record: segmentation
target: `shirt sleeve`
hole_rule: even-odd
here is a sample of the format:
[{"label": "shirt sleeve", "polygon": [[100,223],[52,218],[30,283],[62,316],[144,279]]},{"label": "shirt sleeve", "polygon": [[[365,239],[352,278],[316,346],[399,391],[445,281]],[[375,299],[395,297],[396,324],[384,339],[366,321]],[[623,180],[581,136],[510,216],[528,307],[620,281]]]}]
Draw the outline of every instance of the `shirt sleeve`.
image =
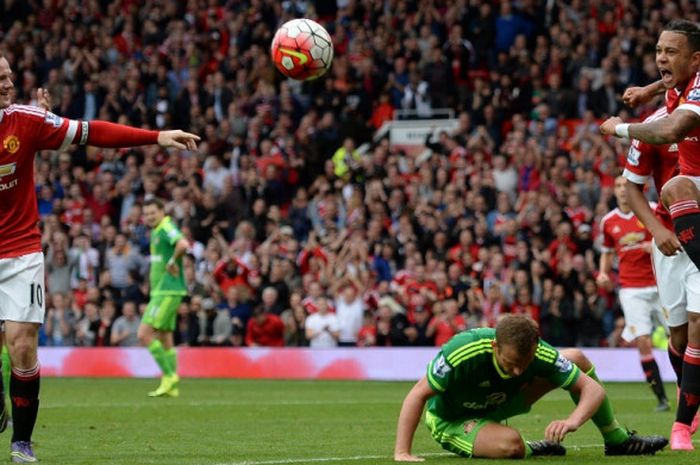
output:
[{"label": "shirt sleeve", "polygon": [[686,110],[691,111],[700,116],[700,72],[695,74],[693,86],[685,93],[684,98],[681,99],[680,104],[677,109],[682,110]]},{"label": "shirt sleeve", "polygon": [[577,380],[581,372],[577,365],[572,362],[559,353],[555,348],[543,341],[540,341],[535,353],[536,375],[546,379],[555,385],[568,390]]},{"label": "shirt sleeve", "polygon": [[428,383],[433,390],[437,392],[445,392],[453,376],[453,370],[442,351],[440,351],[434,359],[428,364],[427,371],[427,376]]},{"label": "shirt sleeve", "polygon": [[601,250],[604,252],[614,252],[614,240],[609,233],[606,227],[606,219],[604,218],[600,223],[600,235],[602,238]]},{"label": "shirt sleeve", "polygon": [[176,244],[180,239],[184,237],[180,230],[170,221],[163,228],[169,244],[172,245]]},{"label": "shirt sleeve", "polygon": [[633,140],[628,152],[624,169],[623,176],[628,180],[636,184],[645,185],[648,179],[651,175],[653,171],[653,160],[656,153],[654,146],[647,144],[635,139]]},{"label": "shirt sleeve", "polygon": [[37,107],[23,106],[16,106],[19,108],[18,112],[22,114],[24,123],[28,123],[27,125],[33,127],[33,143],[36,150],[65,150],[74,140],[79,129],[79,121],[63,118],[55,114]]},{"label": "shirt sleeve", "polygon": [[340,330],[340,326],[339,321],[336,315],[330,313],[330,317],[328,321],[329,325],[329,329],[334,332]]}]

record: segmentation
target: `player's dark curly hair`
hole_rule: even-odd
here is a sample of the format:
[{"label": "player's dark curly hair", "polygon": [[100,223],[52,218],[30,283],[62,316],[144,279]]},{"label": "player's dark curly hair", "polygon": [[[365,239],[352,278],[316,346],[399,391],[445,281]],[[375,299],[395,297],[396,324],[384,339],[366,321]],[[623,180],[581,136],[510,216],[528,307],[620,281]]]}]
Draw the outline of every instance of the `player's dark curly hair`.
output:
[{"label": "player's dark curly hair", "polygon": [[664,26],[663,31],[674,32],[686,35],[692,52],[700,51],[700,27],[695,22],[682,19],[677,19],[671,21]]},{"label": "player's dark curly hair", "polygon": [[539,340],[538,328],[537,324],[529,316],[518,314],[508,314],[501,319],[496,326],[496,341],[499,347],[508,346],[515,347],[520,354],[532,353]]}]

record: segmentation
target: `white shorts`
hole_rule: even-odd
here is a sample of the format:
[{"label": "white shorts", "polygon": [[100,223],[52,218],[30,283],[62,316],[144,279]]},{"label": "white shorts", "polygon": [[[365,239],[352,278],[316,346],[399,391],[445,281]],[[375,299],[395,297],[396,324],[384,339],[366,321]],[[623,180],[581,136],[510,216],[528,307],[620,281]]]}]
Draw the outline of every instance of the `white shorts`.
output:
[{"label": "white shorts", "polygon": [[658,287],[660,300],[667,318],[668,326],[673,327],[678,327],[688,322],[687,312],[700,313],[700,272],[685,252],[680,252],[673,256],[665,256],[654,243],[652,243],[652,261]]},{"label": "white shorts", "polygon": [[621,288],[619,291],[619,297],[625,319],[625,327],[623,331],[622,336],[626,341],[630,342],[641,336],[650,335],[656,326],[661,325],[668,328],[659,298],[658,291],[656,286],[639,288]]},{"label": "white shorts", "polygon": [[5,320],[21,322],[43,323],[45,311],[44,292],[44,260],[43,253],[37,252],[17,257],[0,259],[0,320]]}]

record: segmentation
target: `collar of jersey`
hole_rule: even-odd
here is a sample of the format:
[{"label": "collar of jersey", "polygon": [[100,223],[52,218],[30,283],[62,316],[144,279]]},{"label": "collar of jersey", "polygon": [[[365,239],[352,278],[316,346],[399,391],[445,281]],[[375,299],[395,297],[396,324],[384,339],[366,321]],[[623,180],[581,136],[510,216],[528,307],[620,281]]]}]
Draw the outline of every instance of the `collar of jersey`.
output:
[{"label": "collar of jersey", "polygon": [[512,376],[503,371],[503,370],[498,363],[496,358],[495,355],[495,350],[492,354],[492,361],[495,368],[499,376],[503,379],[508,379],[512,378]]},{"label": "collar of jersey", "polygon": [[156,231],[158,231],[164,227],[164,226],[170,218],[167,214],[166,216],[163,217],[163,218],[154,229],[154,233]]}]

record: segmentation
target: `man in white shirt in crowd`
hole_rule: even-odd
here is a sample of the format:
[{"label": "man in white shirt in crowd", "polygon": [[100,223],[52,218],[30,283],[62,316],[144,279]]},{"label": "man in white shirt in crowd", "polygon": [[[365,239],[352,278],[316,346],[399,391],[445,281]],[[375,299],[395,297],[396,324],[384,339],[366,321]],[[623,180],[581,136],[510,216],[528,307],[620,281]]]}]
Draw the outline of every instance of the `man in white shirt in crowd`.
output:
[{"label": "man in white shirt in crowd", "polygon": [[338,346],[339,332],[339,324],[337,316],[328,312],[328,302],[326,297],[321,296],[317,300],[318,311],[307,318],[306,323],[306,336],[309,341],[310,347],[315,348],[332,348]]}]

